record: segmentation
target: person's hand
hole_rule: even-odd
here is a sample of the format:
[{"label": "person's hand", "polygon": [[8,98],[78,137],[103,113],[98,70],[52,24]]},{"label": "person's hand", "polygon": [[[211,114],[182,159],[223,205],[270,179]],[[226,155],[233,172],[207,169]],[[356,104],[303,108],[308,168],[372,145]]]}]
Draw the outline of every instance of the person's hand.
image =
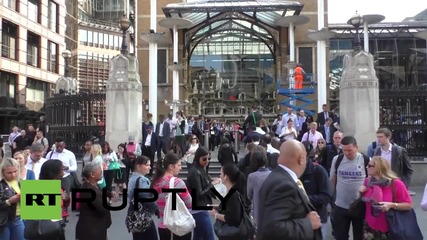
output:
[{"label": "person's hand", "polygon": [[69,196],[68,195],[64,190],[61,195],[62,200],[65,201],[69,200]]},{"label": "person's hand", "polygon": [[15,204],[19,202],[20,200],[20,194],[17,194],[8,199],[10,203],[11,204]]},{"label": "person's hand", "polygon": [[362,194],[367,190],[366,186],[361,186],[359,189],[359,193]]},{"label": "person's hand", "polygon": [[221,183],[221,180],[219,178],[215,178],[214,180],[213,178],[212,184],[215,185]]},{"label": "person's hand", "polygon": [[319,229],[321,226],[321,222],[320,217],[316,211],[313,211],[307,214],[307,218],[310,220],[312,227],[313,230]]},{"label": "person's hand", "polygon": [[211,209],[213,210],[209,211],[209,214],[214,217],[216,213],[217,214],[218,213],[216,209]]},{"label": "person's hand", "polygon": [[382,205],[381,208],[382,211],[385,212],[389,211],[395,204],[391,202],[379,202],[380,205]]}]

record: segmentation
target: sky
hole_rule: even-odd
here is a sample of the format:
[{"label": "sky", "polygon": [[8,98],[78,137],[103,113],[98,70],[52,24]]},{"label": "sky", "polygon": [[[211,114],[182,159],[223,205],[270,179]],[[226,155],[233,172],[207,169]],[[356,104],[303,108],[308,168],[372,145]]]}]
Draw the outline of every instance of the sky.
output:
[{"label": "sky", "polygon": [[427,0],[355,0],[326,0],[328,4],[329,23],[345,23],[354,15],[357,9],[359,14],[363,15],[370,14],[379,14],[385,16],[385,20],[382,22],[398,22],[402,21],[406,17],[410,17],[414,16],[427,8]]}]

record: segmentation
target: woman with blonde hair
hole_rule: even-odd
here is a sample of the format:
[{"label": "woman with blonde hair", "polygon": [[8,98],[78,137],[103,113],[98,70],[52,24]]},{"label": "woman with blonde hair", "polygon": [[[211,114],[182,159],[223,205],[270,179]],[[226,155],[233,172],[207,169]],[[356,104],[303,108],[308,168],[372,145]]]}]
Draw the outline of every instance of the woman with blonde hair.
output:
[{"label": "woman with blonde hair", "polygon": [[399,211],[406,211],[412,209],[412,201],[404,184],[396,175],[392,170],[387,160],[379,156],[376,156],[371,159],[367,167],[369,177],[365,180],[364,184],[359,191],[366,206],[365,215],[365,220],[364,239],[369,240],[373,239],[384,240],[388,239],[389,235],[389,227],[386,218],[386,212],[392,209]]},{"label": "woman with blonde hair", "polygon": [[19,185],[20,177],[20,165],[17,160],[11,158],[7,158],[3,160],[0,166],[0,212],[7,212],[7,222],[0,229],[0,240],[7,240],[24,239],[24,224],[20,216],[20,189]]},{"label": "woman with blonde hair", "polygon": [[17,160],[20,166],[20,178],[23,180],[35,180],[35,175],[34,171],[30,170],[25,167],[27,163],[28,157],[25,156],[25,152],[17,151],[13,156],[14,159]]},{"label": "woman with blonde hair", "polygon": [[[102,157],[102,148],[100,144],[93,144],[91,148],[92,159],[91,162],[93,162],[97,164],[101,167],[102,173],[106,169],[106,165]],[[105,187],[106,187],[106,183],[104,177],[98,182],[99,187],[102,189]]]}]

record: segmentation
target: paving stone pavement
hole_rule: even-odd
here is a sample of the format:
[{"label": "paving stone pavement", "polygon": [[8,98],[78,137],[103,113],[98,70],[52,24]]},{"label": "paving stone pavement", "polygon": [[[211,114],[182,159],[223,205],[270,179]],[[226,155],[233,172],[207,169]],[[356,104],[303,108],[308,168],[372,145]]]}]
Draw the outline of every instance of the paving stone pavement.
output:
[{"label": "paving stone pavement", "polygon": [[[132,236],[127,230],[124,222],[126,214],[127,208],[123,210],[111,212],[112,216],[112,224],[108,231],[108,240],[131,240]],[[416,193],[416,195],[412,197],[419,225],[423,233],[423,235],[427,237],[427,212],[423,212],[420,208],[420,204],[424,189],[424,186],[417,186],[410,189]],[[69,218],[69,222],[66,228],[66,240],[75,240],[75,228],[78,218],[77,213],[71,213]],[[328,226],[329,234],[327,240],[334,240],[330,233],[331,229],[330,222],[328,222]],[[240,150],[239,158],[244,156],[243,150]],[[212,158],[216,158],[216,151],[212,154]],[[156,224],[158,223],[158,219],[155,217]],[[121,204],[121,202],[117,202],[116,204]],[[215,219],[211,219],[213,223]],[[350,236],[350,240],[353,238]],[[351,228],[350,231],[351,234]]]}]

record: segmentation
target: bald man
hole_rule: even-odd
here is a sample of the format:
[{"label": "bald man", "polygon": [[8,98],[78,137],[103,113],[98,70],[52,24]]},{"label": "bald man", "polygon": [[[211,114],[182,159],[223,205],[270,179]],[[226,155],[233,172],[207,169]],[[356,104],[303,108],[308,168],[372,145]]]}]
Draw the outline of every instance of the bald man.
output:
[{"label": "bald man", "polygon": [[300,240],[321,240],[322,238],[320,229],[321,225],[320,217],[315,210],[314,206],[310,203],[305,191],[298,186],[300,176],[304,173],[306,166],[306,151],[302,143],[295,140],[290,140],[283,143],[280,148],[280,155],[278,159],[278,165],[266,179],[261,188],[259,195],[259,224],[257,232],[257,240],[281,240],[285,239]]}]

